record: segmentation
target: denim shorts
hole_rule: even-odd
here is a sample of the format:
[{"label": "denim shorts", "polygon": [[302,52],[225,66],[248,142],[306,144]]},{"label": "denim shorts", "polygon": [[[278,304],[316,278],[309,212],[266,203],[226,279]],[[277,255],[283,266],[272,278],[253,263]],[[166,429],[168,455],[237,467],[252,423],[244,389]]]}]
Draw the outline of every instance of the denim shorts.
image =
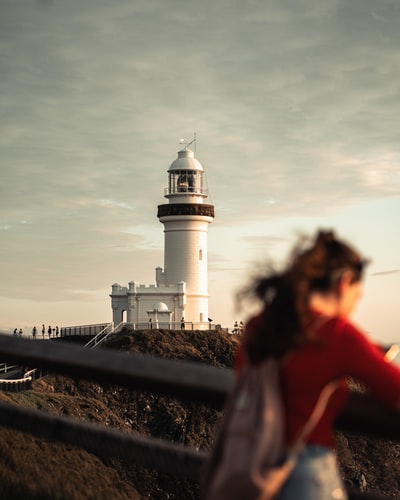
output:
[{"label": "denim shorts", "polygon": [[296,465],[292,473],[284,485],[278,497],[278,500],[347,500],[347,495],[339,470],[335,454],[331,449],[323,446],[315,445],[308,445],[304,451],[300,454]]}]

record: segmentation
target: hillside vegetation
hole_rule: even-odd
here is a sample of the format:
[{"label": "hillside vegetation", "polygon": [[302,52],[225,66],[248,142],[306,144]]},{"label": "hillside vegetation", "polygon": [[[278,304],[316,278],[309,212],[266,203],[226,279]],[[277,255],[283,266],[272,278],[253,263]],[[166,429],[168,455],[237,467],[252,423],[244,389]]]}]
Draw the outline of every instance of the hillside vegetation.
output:
[{"label": "hillside vegetation", "polygon": [[[0,499],[7,499],[134,499],[199,499],[199,485],[194,481],[180,480],[134,464],[104,457],[95,456],[75,447],[47,442],[29,435],[3,428],[0,432]],[[32,390],[19,393],[0,393],[0,399],[60,415],[66,415],[129,432],[138,432],[142,435],[158,437],[199,449],[208,450],[212,444],[215,426],[221,413],[211,406],[176,400],[151,393],[141,393],[110,385],[103,385],[53,374],[35,382]],[[169,358],[186,360],[231,368],[239,339],[224,332],[191,332],[148,330],[150,331],[123,332],[112,338],[104,348],[136,352]],[[400,498],[399,476],[400,470],[400,447],[396,444],[338,433],[338,453],[346,484],[353,488],[385,494],[394,498]]]}]

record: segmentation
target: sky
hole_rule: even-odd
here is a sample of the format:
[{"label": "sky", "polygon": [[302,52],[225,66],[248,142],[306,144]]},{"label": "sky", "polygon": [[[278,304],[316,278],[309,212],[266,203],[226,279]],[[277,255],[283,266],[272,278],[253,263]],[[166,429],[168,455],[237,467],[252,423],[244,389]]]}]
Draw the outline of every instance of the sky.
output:
[{"label": "sky", "polygon": [[400,3],[396,0],[257,0],[117,0],[0,0],[0,329],[7,331],[23,327],[25,332],[41,323],[63,326],[108,322],[112,319],[110,296],[112,283],[155,283],[155,268],[163,265],[163,227],[156,218],[158,204],[167,203],[163,196],[170,164],[177,156],[182,138],[190,142],[196,133],[196,156],[205,169],[210,196],[206,201],[215,205],[216,216],[209,228],[209,317],[226,327],[247,318],[251,311],[234,309],[235,293],[270,259],[282,263],[299,234],[314,234],[318,228],[331,228],[371,259],[355,321],[372,337],[381,342],[400,341],[400,96]]}]

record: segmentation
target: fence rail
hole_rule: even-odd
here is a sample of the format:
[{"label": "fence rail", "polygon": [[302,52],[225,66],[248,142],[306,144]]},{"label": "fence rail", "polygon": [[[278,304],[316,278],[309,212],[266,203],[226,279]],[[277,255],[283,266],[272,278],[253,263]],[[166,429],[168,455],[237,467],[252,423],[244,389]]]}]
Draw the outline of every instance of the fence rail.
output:
[{"label": "fence rail", "polygon": [[110,323],[100,323],[98,324],[82,325],[63,327],[60,328],[60,333],[62,337],[69,336],[94,336],[98,334],[98,333],[111,325]]},{"label": "fence rail", "polygon": [[19,366],[15,364],[5,363],[0,363],[0,376],[4,375],[11,372],[17,368],[19,367]]},{"label": "fence rail", "polygon": [[[83,378],[99,382],[117,384],[131,389],[150,391],[181,398],[212,403],[221,407],[226,396],[233,386],[234,378],[231,370],[202,365],[189,362],[157,358],[133,353],[129,355],[103,350],[87,350],[77,346],[48,342],[33,342],[0,334],[0,355],[1,359],[65,375]],[[91,452],[105,455],[123,457],[170,474],[198,478],[208,453],[199,452],[185,446],[117,431],[65,417],[50,415],[44,412],[1,403],[0,408],[0,424],[52,440],[77,445]],[[365,394],[352,393],[346,408],[336,423],[338,429],[400,441],[399,414],[382,406]],[[350,499],[384,498],[365,494],[351,494]]]},{"label": "fence rail", "polygon": [[118,325],[114,327],[114,323],[103,323],[86,325],[66,326],[61,327],[60,331],[61,337],[72,336],[96,336],[104,331],[108,331],[111,333],[118,333],[123,327],[130,331],[146,329],[152,328],[157,329],[181,329],[193,331],[197,329],[201,330],[208,329],[218,331],[222,330],[221,325],[210,322],[192,322],[186,321],[183,327],[180,321],[165,321],[156,319],[152,319],[152,325],[147,322],[122,322]]},{"label": "fence rail", "polygon": [[125,328],[132,331],[136,330],[155,329],[178,330],[192,331],[197,330],[212,330],[219,331],[223,329],[220,324],[215,324],[211,322],[199,322],[185,321],[183,325],[181,321],[168,321],[157,319],[152,319],[152,323],[146,322],[125,322],[119,323]]},{"label": "fence rail", "polygon": [[93,454],[128,460],[175,476],[199,479],[202,467],[207,457],[206,452],[196,451],[182,445],[167,442],[160,439],[145,437],[103,427],[97,424],[85,422],[69,417],[51,415],[41,411],[28,408],[22,408],[8,403],[0,402],[0,425],[34,435],[52,441],[80,447]]}]

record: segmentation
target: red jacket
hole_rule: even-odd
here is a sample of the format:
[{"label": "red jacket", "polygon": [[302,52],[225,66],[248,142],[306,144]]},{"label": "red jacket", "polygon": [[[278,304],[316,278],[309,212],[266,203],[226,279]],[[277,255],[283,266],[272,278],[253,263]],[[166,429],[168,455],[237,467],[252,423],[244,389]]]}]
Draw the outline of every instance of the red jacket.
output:
[{"label": "red jacket", "polygon": [[[309,437],[308,442],[333,447],[334,445],[333,422],[346,403],[348,390],[346,378],[351,377],[363,383],[385,405],[395,408],[400,404],[400,368],[384,359],[383,351],[368,340],[366,336],[345,318],[335,317],[323,323],[314,336],[322,342],[310,342],[289,355],[282,364],[282,386],[286,409],[287,442],[292,443],[303,427],[314,407],[321,391],[328,382],[335,379],[342,379],[340,386],[332,396],[324,415]],[[245,360],[243,349],[239,349],[236,365],[239,371]],[[254,318],[248,325],[247,329],[251,328],[252,322],[259,318]]]}]

